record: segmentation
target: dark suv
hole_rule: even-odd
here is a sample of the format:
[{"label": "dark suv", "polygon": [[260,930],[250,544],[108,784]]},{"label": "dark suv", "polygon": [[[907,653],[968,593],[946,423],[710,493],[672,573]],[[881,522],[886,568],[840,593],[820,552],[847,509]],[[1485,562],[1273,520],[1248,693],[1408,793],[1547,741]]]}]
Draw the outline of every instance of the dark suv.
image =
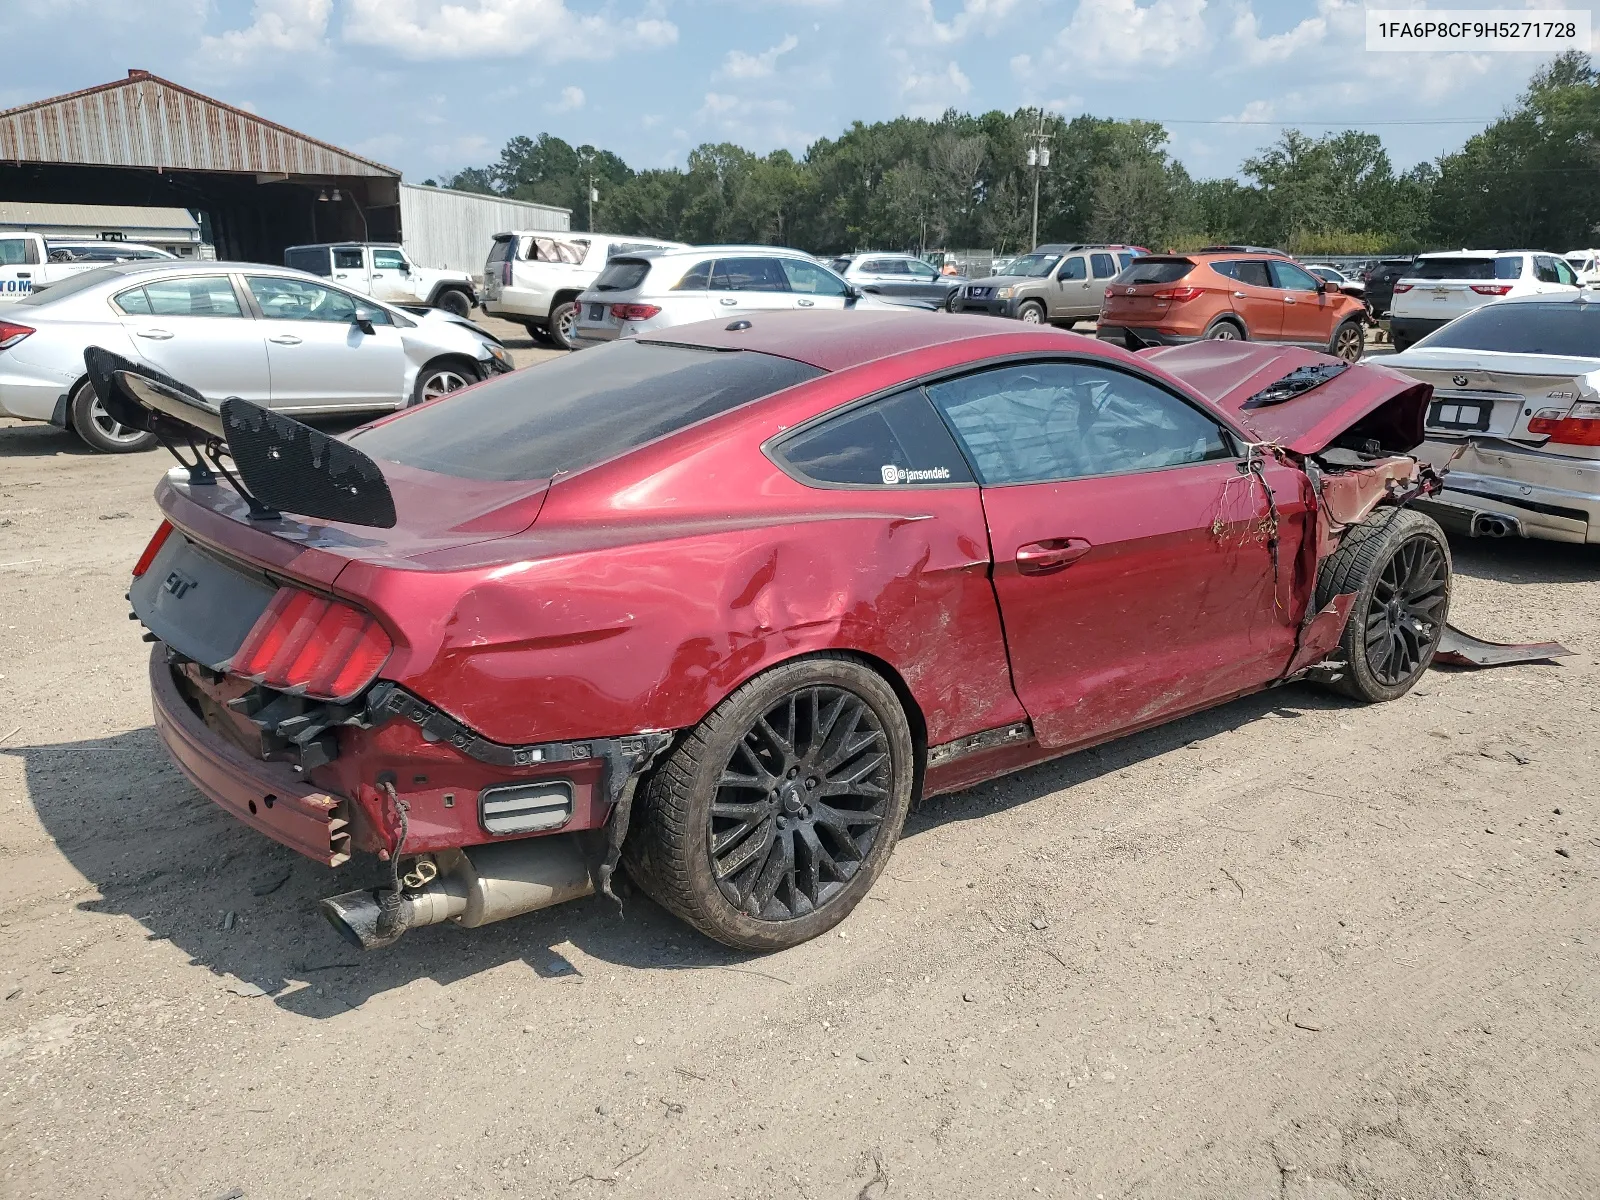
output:
[{"label": "dark suv", "polygon": [[1376,319],[1387,316],[1392,305],[1394,284],[1410,270],[1414,261],[1411,257],[1383,259],[1362,276],[1365,284],[1365,295],[1372,317]]}]

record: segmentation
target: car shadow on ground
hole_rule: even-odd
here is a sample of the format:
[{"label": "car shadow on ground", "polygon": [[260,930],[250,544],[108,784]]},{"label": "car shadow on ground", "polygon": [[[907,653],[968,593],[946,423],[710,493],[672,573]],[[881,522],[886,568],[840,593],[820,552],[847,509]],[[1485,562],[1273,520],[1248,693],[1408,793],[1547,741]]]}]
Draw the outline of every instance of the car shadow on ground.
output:
[{"label": "car shadow on ground", "polygon": [[61,455],[88,456],[95,453],[73,432],[43,423],[25,423],[10,426],[0,425],[0,458],[51,457]]},{"label": "car shadow on ground", "polygon": [[[131,917],[151,941],[166,940],[218,978],[213,986],[260,986],[283,1010],[314,1019],[332,1017],[422,977],[446,985],[519,960],[540,977],[556,980],[612,965],[643,970],[715,970],[751,973],[794,984],[782,962],[727,950],[678,922],[624,882],[621,907],[597,896],[467,932],[448,925],[411,931],[392,949],[364,953],[346,945],[320,917],[316,903],[323,897],[382,882],[385,868],[372,860],[330,871],[247,829],[196,791],[171,764],[152,727],[104,738],[52,745],[0,747],[23,762],[29,796],[47,834],[69,862],[99,893],[78,903],[83,912]],[[1345,703],[1318,689],[1292,684],[1016,774],[1001,788],[973,789],[928,800],[914,808],[903,836],[908,847],[930,830],[1011,808],[1251,722]]]},{"label": "car shadow on ground", "polygon": [[1549,583],[1588,581],[1600,578],[1600,546],[1518,538],[1488,539],[1451,535],[1449,539],[1455,573],[1475,578],[1512,583]]}]

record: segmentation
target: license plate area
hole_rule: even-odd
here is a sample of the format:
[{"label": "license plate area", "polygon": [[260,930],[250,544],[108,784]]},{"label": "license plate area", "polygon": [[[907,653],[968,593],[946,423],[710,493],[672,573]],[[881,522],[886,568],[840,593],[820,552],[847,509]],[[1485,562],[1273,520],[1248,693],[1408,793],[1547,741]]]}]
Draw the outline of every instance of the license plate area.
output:
[{"label": "license plate area", "polygon": [[190,659],[219,670],[234,655],[248,632],[278,590],[266,577],[227,563],[177,533],[169,537],[145,573],[133,581],[128,597],[140,621],[160,640]]},{"label": "license plate area", "polygon": [[588,304],[588,319],[591,321],[600,321],[604,319],[606,308],[605,304],[595,303]]},{"label": "license plate area", "polygon": [[1463,431],[1486,431],[1489,427],[1492,414],[1492,403],[1487,401],[1469,401],[1443,400],[1434,402],[1430,407],[1427,424],[1432,427]]}]

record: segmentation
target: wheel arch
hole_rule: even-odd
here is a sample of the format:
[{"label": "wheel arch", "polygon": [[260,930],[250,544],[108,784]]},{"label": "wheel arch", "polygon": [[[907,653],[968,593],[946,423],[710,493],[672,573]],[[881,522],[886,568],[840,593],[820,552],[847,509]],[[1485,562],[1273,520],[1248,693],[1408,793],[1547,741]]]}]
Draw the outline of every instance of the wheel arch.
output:
[{"label": "wheel arch", "polygon": [[1212,330],[1223,324],[1229,324],[1238,329],[1241,335],[1241,340],[1247,341],[1252,340],[1250,332],[1242,316],[1230,310],[1219,314],[1208,323],[1202,336],[1208,336]]}]

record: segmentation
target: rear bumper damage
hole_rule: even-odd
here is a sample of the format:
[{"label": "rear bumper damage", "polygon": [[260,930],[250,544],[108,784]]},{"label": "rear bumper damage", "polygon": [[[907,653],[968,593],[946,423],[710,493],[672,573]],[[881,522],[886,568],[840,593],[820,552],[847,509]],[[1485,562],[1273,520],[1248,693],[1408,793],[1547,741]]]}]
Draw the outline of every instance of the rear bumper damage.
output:
[{"label": "rear bumper damage", "polygon": [[1537,450],[1498,438],[1485,437],[1450,441],[1430,439],[1418,453],[1439,468],[1448,467],[1442,492],[1419,506],[1452,532],[1493,537],[1517,535],[1578,544],[1600,542],[1600,460],[1580,459]]},{"label": "rear bumper damage", "polygon": [[639,778],[671,740],[669,732],[514,746],[489,741],[392,683],[379,683],[357,707],[321,705],[278,694],[263,703],[260,689],[228,677],[210,684],[197,681],[198,670],[157,641],[148,666],[157,732],[185,777],[220,807],[258,832],[328,867],[339,867],[364,850],[390,865],[391,885],[329,898],[323,911],[343,936],[364,948],[388,945],[406,929],[448,921],[471,928],[600,891],[609,895]]}]

